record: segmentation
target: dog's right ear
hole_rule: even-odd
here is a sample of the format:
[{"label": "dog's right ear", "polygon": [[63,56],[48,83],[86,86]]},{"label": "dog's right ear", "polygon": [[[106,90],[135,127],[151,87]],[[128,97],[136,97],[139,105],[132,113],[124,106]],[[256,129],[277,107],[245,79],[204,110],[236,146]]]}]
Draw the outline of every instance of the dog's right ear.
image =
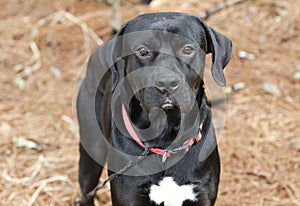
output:
[{"label": "dog's right ear", "polygon": [[112,51],[111,55],[112,57],[113,63],[110,68],[112,81],[112,87],[111,91],[113,92],[115,89],[120,80],[124,77],[124,68],[125,70],[124,60],[123,58],[125,54],[124,53],[124,39],[123,34],[124,34],[127,23],[124,23],[121,28],[115,35],[112,41],[112,48],[111,46]]},{"label": "dog's right ear", "polygon": [[100,47],[99,57],[101,62],[105,65],[106,71],[108,70],[111,74],[111,91],[114,91],[118,83],[122,78],[124,75],[124,62],[123,57],[125,56],[123,42],[124,44],[124,38],[123,34],[124,34],[127,23],[124,23],[121,28],[115,35],[112,39],[105,43]]}]

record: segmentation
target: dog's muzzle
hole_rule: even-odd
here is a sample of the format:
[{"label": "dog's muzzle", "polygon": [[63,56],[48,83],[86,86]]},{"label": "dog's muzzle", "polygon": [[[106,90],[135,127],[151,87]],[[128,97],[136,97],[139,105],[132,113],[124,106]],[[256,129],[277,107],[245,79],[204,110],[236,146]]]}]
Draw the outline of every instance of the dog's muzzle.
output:
[{"label": "dog's muzzle", "polygon": [[[180,81],[178,78],[172,75],[170,75],[166,74],[159,77],[155,82],[155,86],[161,93],[165,94],[170,95],[174,94],[179,87]],[[176,104],[176,100],[170,97],[168,95],[161,106],[161,108],[167,110],[171,110],[175,108]]]},{"label": "dog's muzzle", "polygon": [[164,93],[168,93],[171,94],[175,93],[179,86],[180,81],[179,78],[176,77],[172,75],[162,75],[164,76],[160,76],[155,82],[155,87],[156,85],[157,89]]}]

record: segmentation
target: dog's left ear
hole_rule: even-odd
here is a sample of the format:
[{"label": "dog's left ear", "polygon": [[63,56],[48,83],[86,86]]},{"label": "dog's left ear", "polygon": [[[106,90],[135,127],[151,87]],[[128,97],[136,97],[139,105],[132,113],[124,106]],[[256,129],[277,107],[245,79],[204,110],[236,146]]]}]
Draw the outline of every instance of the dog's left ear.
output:
[{"label": "dog's left ear", "polygon": [[223,70],[228,63],[231,58],[232,52],[232,44],[231,40],[222,34],[218,32],[212,28],[206,25],[206,24],[203,20],[199,18],[200,21],[205,30],[207,43],[207,47],[206,54],[212,53],[212,70],[211,68],[212,75],[217,84],[221,86],[225,86],[226,82],[224,75]]},{"label": "dog's left ear", "polygon": [[223,70],[230,60],[231,59],[232,51],[232,43],[230,39],[220,33],[216,31],[212,28],[208,27],[207,41],[208,47],[207,53],[212,53],[212,61],[213,63],[211,71],[212,71],[212,75],[215,81],[221,86],[225,86],[226,82],[224,75]]}]

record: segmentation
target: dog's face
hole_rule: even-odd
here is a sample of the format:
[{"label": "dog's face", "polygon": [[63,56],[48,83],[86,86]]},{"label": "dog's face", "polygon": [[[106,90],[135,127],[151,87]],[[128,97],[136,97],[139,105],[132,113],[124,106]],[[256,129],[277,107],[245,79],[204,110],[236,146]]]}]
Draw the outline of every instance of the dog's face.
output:
[{"label": "dog's face", "polygon": [[[179,109],[183,112],[187,112],[192,106],[194,95],[201,82],[201,74],[202,74],[205,61],[205,54],[202,50],[196,43],[185,39],[178,35],[174,35],[173,33],[165,33],[158,31],[142,32],[141,34],[145,33],[144,37],[133,42],[130,41],[126,42],[128,46],[133,53],[125,57],[125,74],[137,74],[128,77],[130,81],[129,82],[136,92],[135,97],[140,101],[141,105],[146,111],[150,111],[153,107],[159,107],[165,110]],[[197,70],[191,67],[196,63],[198,67]]]},{"label": "dog's face", "polygon": [[214,64],[212,70],[213,75],[219,85],[225,85],[225,80],[223,74],[223,69],[229,60],[231,55],[231,44],[230,40],[210,28],[200,19],[196,17],[179,13],[158,13],[143,15],[128,22],[119,33],[123,37],[118,46],[117,52],[123,51],[123,68],[116,68],[123,72],[117,71],[119,75],[121,73],[128,77],[128,83],[133,91],[135,97],[139,102],[142,108],[148,112],[157,107],[167,110],[179,110],[183,113],[189,112],[193,106],[195,101],[195,96],[199,88],[203,76],[206,54],[212,52]]}]

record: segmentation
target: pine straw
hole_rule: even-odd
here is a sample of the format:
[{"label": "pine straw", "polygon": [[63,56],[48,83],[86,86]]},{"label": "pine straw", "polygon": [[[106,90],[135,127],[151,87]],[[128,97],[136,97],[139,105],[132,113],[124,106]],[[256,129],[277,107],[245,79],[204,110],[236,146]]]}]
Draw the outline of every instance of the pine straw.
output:
[{"label": "pine straw", "polygon": [[[106,40],[111,36],[108,19],[111,14],[108,5],[100,4],[96,1],[59,1],[55,3],[44,0],[35,2],[5,1],[1,0],[0,4],[2,9],[0,27],[0,103],[0,169],[0,205],[70,205],[80,194],[77,180],[78,146],[78,131],[73,109],[73,101],[86,59],[102,40]],[[234,43],[234,49],[232,61],[225,70],[229,87],[238,82],[245,82],[245,88],[227,95],[227,121],[219,143],[222,165],[221,183],[217,205],[223,206],[230,205],[300,205],[300,161],[299,157],[300,147],[299,131],[300,91],[299,80],[294,79],[293,75],[300,66],[300,38],[299,5],[297,0],[281,1],[266,0],[262,1],[250,1],[230,7],[216,14],[209,19],[208,24],[230,37]],[[202,2],[191,0],[166,1],[158,7],[137,6],[133,8],[129,1],[121,6],[123,21],[131,18],[138,13],[154,11],[183,11],[199,16],[203,10],[211,8],[217,1]],[[264,81],[271,81],[279,87],[282,94],[278,97],[265,93],[261,86]],[[42,147],[41,151],[17,146],[13,143],[22,137],[31,140]],[[97,192],[97,205],[110,205],[108,186]],[[240,60],[236,54],[242,50],[256,54],[256,60]],[[19,76],[23,81],[24,88],[15,81]]]}]

